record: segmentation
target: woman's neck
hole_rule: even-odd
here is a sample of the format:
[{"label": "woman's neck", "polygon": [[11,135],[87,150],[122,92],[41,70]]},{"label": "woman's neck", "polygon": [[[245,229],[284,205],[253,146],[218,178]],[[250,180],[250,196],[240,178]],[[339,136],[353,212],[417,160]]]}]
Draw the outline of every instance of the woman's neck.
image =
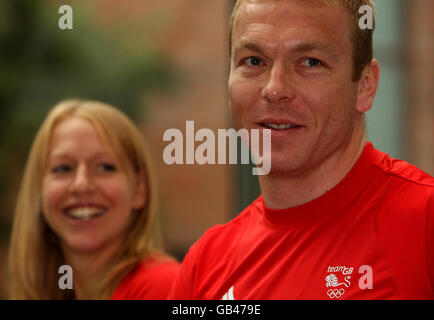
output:
[{"label": "woman's neck", "polygon": [[90,252],[82,252],[62,246],[62,250],[67,264],[71,266],[73,273],[73,286],[76,299],[89,299],[88,292],[90,285],[100,274],[117,252],[120,244],[117,246],[109,246],[105,248]]}]

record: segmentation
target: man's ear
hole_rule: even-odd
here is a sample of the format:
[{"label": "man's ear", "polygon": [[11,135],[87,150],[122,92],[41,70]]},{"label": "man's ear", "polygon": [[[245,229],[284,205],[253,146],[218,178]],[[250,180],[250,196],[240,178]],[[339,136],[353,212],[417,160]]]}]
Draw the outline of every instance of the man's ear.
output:
[{"label": "man's ear", "polygon": [[144,207],[148,199],[147,198],[147,194],[146,190],[148,186],[146,185],[145,180],[142,173],[137,176],[137,179],[134,192],[134,196],[132,204],[133,209],[140,209]]},{"label": "man's ear", "polygon": [[380,69],[378,61],[374,59],[364,67],[361,77],[359,81],[358,93],[356,109],[358,112],[362,113],[366,112],[371,109],[376,93],[378,87],[379,79],[379,75]]}]

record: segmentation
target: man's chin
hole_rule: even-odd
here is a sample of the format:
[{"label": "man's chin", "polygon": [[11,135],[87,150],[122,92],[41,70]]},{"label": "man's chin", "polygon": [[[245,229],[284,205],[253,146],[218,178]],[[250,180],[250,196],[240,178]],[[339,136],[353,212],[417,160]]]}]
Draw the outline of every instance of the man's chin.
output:
[{"label": "man's chin", "polygon": [[271,159],[271,166],[268,176],[276,176],[280,177],[289,176],[296,176],[302,174],[306,165],[306,159],[301,159],[296,156],[287,156],[279,155]]}]

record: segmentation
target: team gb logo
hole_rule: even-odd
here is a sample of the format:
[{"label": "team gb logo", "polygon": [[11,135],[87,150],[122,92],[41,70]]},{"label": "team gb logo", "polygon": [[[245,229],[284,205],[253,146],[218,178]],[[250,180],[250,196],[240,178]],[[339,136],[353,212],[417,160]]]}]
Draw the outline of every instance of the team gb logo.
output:
[{"label": "team gb logo", "polygon": [[[351,287],[352,275],[354,269],[353,267],[339,266],[334,266],[336,267],[329,266],[327,270],[328,275],[325,278],[327,293],[330,299],[338,299],[342,297],[345,293],[347,288]],[[373,271],[371,266],[367,265],[361,265],[358,271],[361,275],[358,283],[360,290],[373,289]],[[343,281],[338,280],[343,278]]]},{"label": "team gb logo", "polygon": [[[333,272],[326,276],[325,280],[326,282],[326,288],[330,288],[327,291],[327,295],[332,299],[338,299],[342,297],[345,293],[345,288],[350,287],[351,283],[351,275],[354,269],[354,268],[350,267],[350,268],[343,266],[336,267],[329,267],[327,272]],[[341,273],[344,277],[342,282],[339,282],[338,276],[334,273]]]}]

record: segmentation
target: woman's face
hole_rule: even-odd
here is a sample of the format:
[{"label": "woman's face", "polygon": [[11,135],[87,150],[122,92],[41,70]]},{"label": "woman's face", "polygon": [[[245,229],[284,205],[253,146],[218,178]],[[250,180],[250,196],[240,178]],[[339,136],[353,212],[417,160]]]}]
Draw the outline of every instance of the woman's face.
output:
[{"label": "woman's face", "polygon": [[110,150],[106,148],[96,130],[90,122],[78,117],[69,117],[56,125],[51,136],[48,162],[42,185],[42,200],[43,214],[48,224],[59,238],[63,250],[84,253],[93,253],[99,251],[113,251],[119,247],[123,240],[133,214],[132,209],[141,207],[145,204],[144,185],[130,167],[126,173],[122,168],[118,158]]}]

